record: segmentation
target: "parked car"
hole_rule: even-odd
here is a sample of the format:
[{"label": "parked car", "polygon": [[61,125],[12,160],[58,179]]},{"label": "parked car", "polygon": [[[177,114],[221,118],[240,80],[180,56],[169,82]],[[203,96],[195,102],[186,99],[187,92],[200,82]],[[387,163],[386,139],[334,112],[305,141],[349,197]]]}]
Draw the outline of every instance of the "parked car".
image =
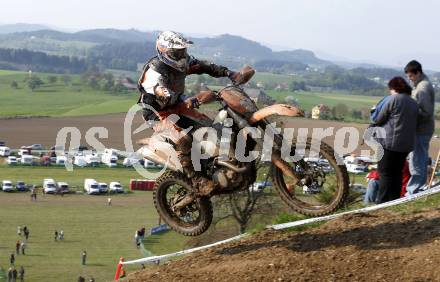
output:
[{"label": "parked car", "polygon": [[64,182],[59,182],[57,183],[58,189],[58,191],[64,194],[70,192],[68,183]]},{"label": "parked car", "polygon": [[120,182],[111,182],[110,184],[109,191],[112,193],[123,193],[124,191],[122,186]]},{"label": "parked car", "polygon": [[159,164],[156,164],[156,163],[149,160],[145,160],[144,163],[144,167],[147,168],[163,168],[163,165]]},{"label": "parked car", "polygon": [[44,179],[43,184],[43,192],[46,194],[55,194],[57,191],[57,187],[56,183],[53,179],[47,178],[49,179]]},{"label": "parked car", "polygon": [[257,192],[255,193],[259,193],[263,192],[265,187],[273,186],[272,185],[272,183],[268,182],[254,182],[250,187],[250,191]]},{"label": "parked car", "polygon": [[85,179],[84,186],[84,191],[88,194],[90,195],[95,194],[100,194],[99,183],[94,179]]},{"label": "parked car", "polygon": [[17,191],[25,191],[29,190],[27,188],[27,186],[24,181],[22,181],[20,180],[16,182],[16,186],[15,187]]},{"label": "parked car", "polygon": [[0,146],[6,146],[6,142],[5,141],[1,141],[0,139]]},{"label": "parked car", "polygon": [[65,156],[57,156],[55,162],[55,164],[60,165],[64,165],[66,163],[67,159],[67,157]]},{"label": "parked car", "polygon": [[5,157],[6,157],[10,156],[11,152],[11,149],[8,147],[4,146],[0,146],[0,156]]},{"label": "parked car", "polygon": [[15,189],[14,188],[11,181],[7,180],[3,180],[2,183],[2,190],[5,192],[11,192]]},{"label": "parked car", "polygon": [[10,165],[16,165],[17,163],[17,158],[14,156],[9,156],[7,159],[7,164]]},{"label": "parked car", "polygon": [[108,193],[109,189],[108,190],[108,185],[105,183],[99,183],[99,189],[100,193]]}]

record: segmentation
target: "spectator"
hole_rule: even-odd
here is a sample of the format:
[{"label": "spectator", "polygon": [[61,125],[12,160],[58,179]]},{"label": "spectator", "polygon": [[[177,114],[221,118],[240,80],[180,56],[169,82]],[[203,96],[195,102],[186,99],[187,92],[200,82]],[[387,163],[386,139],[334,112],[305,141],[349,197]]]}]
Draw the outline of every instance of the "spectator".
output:
[{"label": "spectator", "polygon": [[20,252],[20,248],[21,244],[20,240],[17,240],[16,245],[16,253],[18,256]]},{"label": "spectator", "polygon": [[58,239],[58,232],[59,231],[55,230],[54,235],[54,240],[57,241]]},{"label": "spectator", "polygon": [[25,251],[26,245],[24,242],[22,242],[20,247],[21,247],[22,256],[23,255],[25,255]]},{"label": "spectator", "polygon": [[377,171],[378,170],[372,170],[372,171],[368,173],[366,177],[367,181],[368,181],[367,188],[364,200],[364,204],[376,203],[377,195],[379,188],[379,175]]},{"label": "spectator", "polygon": [[134,238],[135,239],[136,247],[138,248],[140,247],[140,243],[139,232],[140,231],[136,230]]},{"label": "spectator", "polygon": [[18,275],[16,274],[18,274],[16,269],[14,268],[13,267],[12,274],[12,281],[14,282],[18,281],[17,280]]},{"label": "spectator", "polygon": [[107,201],[107,205],[110,206],[112,205],[112,198],[108,197]]},{"label": "spectator", "polygon": [[20,233],[22,233],[22,229],[21,226],[18,226],[17,229],[17,235],[19,236],[23,235]]},{"label": "spectator", "polygon": [[62,240],[60,241],[64,240],[64,232],[62,229],[59,233],[59,240]]},{"label": "spectator", "polygon": [[10,264],[13,265],[14,265],[15,261],[15,255],[12,253],[10,256]]},{"label": "spectator", "polygon": [[412,93],[412,98],[418,103],[419,107],[417,119],[416,139],[414,149],[409,156],[409,168],[411,176],[407,186],[407,194],[413,194],[418,193],[426,183],[427,177],[427,170],[429,154],[429,147],[430,141],[434,132],[434,117],[435,95],[433,87],[427,76],[423,73],[422,66],[419,62],[413,60],[408,63],[404,69],[409,79],[413,83],[414,87]]},{"label": "spectator", "polygon": [[82,252],[81,258],[82,260],[82,265],[86,265],[87,253],[85,250]]},{"label": "spectator", "polygon": [[85,278],[81,276],[78,277],[78,282],[85,282]]},{"label": "spectator", "polygon": [[29,236],[29,228],[28,230],[26,226],[25,225],[24,233],[26,241],[28,240]]},{"label": "spectator", "polygon": [[[379,188],[376,203],[381,203],[399,198],[402,184],[402,173],[407,155],[414,149],[415,137],[417,122],[413,117],[417,116],[418,110],[418,105],[411,97],[411,88],[402,77],[395,77],[389,81],[388,86],[392,97],[387,100],[376,117],[372,120],[374,126],[382,128],[382,132],[376,131],[376,139],[382,146],[384,150],[384,154],[378,163],[379,181]],[[384,137],[381,133],[385,133]]]},{"label": "spectator", "polygon": [[19,277],[20,281],[24,281],[24,277],[25,271],[23,266],[21,266],[19,270]]},{"label": "spectator", "polygon": [[95,280],[92,276],[89,281],[90,282],[95,282]]},{"label": "spectator", "polygon": [[13,276],[13,268],[11,267],[9,267],[7,275],[8,282],[12,282]]}]

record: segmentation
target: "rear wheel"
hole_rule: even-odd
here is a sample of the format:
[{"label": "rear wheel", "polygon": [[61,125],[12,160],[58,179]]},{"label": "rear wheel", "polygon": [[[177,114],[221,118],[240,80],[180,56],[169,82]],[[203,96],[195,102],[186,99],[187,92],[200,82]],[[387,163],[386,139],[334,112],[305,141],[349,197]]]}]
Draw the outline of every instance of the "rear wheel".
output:
[{"label": "rear wheel", "polygon": [[[274,174],[274,184],[280,196],[285,203],[296,212],[309,216],[323,216],[334,212],[344,204],[349,192],[349,177],[345,165],[337,165],[333,148],[322,141],[318,152],[315,153],[316,157],[308,158],[303,158],[298,161],[289,163],[300,179],[296,185],[293,179],[283,173],[279,168],[275,167]],[[300,154],[303,156],[310,156],[312,141],[309,137],[306,143],[305,150]],[[291,151],[292,156],[295,152],[295,145]]]},{"label": "rear wheel", "polygon": [[168,171],[158,178],[155,185],[153,194],[155,207],[162,219],[175,231],[186,236],[197,236],[205,232],[211,224],[213,216],[213,211],[210,199],[205,197],[196,197],[187,204],[180,208],[178,204],[188,199],[188,197],[192,197],[192,187],[190,181],[180,173]]}]

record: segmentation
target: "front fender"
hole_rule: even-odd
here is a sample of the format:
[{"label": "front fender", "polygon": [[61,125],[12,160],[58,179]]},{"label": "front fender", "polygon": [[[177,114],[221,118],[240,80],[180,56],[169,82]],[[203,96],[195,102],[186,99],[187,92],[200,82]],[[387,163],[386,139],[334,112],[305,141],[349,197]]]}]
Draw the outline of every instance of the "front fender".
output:
[{"label": "front fender", "polygon": [[249,124],[252,125],[265,118],[272,115],[284,116],[295,117],[302,117],[304,116],[304,112],[300,109],[294,106],[283,104],[277,104],[275,105],[269,106],[262,109],[254,113],[248,120]]}]

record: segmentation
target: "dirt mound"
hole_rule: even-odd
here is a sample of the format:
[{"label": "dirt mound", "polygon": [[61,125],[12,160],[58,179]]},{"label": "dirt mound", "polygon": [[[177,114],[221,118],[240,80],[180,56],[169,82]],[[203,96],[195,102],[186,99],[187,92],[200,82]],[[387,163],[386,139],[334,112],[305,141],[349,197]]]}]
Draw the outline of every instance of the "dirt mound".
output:
[{"label": "dirt mound", "polygon": [[150,268],[130,275],[128,281],[398,281],[440,281],[440,209],[411,215],[394,214],[387,212],[349,216],[329,222],[316,228],[301,232],[286,232],[266,231],[238,242],[228,244],[204,252],[200,252],[160,266]]}]

